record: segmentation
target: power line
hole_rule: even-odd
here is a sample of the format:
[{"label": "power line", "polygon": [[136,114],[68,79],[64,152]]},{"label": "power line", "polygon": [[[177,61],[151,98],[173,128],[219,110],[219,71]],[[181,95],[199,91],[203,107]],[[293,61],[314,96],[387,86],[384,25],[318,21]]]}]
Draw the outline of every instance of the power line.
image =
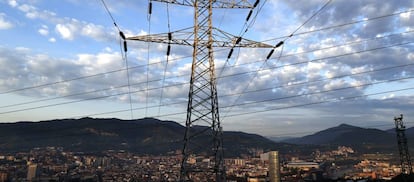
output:
[{"label": "power line", "polygon": [[[373,48],[364,50],[357,51],[349,53],[347,53],[331,56],[321,58],[313,59],[308,61],[304,61],[288,64],[283,65],[279,66],[270,67],[266,69],[261,70],[261,71],[266,70],[271,70],[279,68],[291,66],[304,64],[314,62],[330,59],[338,58],[348,56],[374,51],[378,51],[384,49],[390,48],[393,47],[406,45],[414,43],[414,42],[402,42],[404,43],[399,43],[386,46]],[[254,73],[260,70],[255,70],[253,71],[238,73],[239,75],[243,74]],[[226,75],[222,76],[221,77],[221,78],[226,77],[228,76]],[[237,74],[233,74],[232,76],[235,75]]]},{"label": "power line", "polygon": [[[91,75],[83,77],[74,78],[74,79],[65,80],[57,82],[41,85],[36,86],[32,87],[28,87],[20,89],[14,90],[14,91],[18,91],[22,90],[29,89],[56,84],[70,81],[87,78],[95,76],[98,76],[116,72],[120,71],[124,71],[126,69],[122,69],[120,70],[116,70],[108,72]],[[279,67],[289,66],[306,63],[310,62],[308,61],[304,61],[306,62],[302,62],[275,67],[270,68],[270,69],[281,68]],[[231,75],[222,76],[221,78],[226,77],[244,74],[250,73],[252,72],[245,72],[243,73],[239,73]],[[310,51],[305,51],[303,52],[297,53],[283,56],[281,57],[285,57],[300,54],[307,52],[309,52]],[[345,43],[348,44],[356,43],[360,42],[370,40],[368,39],[364,40]],[[313,50],[311,51],[315,51],[323,49],[337,47],[338,45],[334,46],[319,49]],[[380,37],[382,38],[398,35],[396,34],[391,34],[386,36]],[[137,68],[142,67],[144,66],[134,66],[136,67],[132,67],[129,69],[133,69]],[[413,31],[408,31],[406,32],[399,33],[397,34],[410,33]],[[375,49],[371,49],[370,50],[366,50],[363,52],[371,51]],[[67,96],[79,95],[81,94],[71,94],[73,95],[69,95]],[[332,57],[328,57],[326,58],[321,58],[324,59],[328,59]],[[181,76],[186,76],[184,75],[179,75],[174,78]],[[378,37],[374,37],[376,38],[371,38],[374,39],[378,39]],[[176,59],[181,59],[186,57],[181,57],[183,58],[178,58]],[[389,46],[385,47],[382,48],[384,48],[391,47]],[[155,81],[160,81],[158,80],[152,80]],[[8,92],[12,92],[13,91],[8,91]],[[361,52],[357,52],[355,53],[359,53]],[[89,93],[91,92],[87,92],[85,93]],[[314,61],[316,60],[311,60]],[[260,62],[262,61],[257,61]],[[246,63],[249,64],[251,63]],[[102,90],[97,90],[100,91]]]},{"label": "power line", "polygon": [[[6,94],[21,91],[38,88],[54,85],[68,82],[85,79],[98,76],[103,76],[109,74],[115,73],[127,70],[124,68],[121,69],[115,70],[89,75],[77,77],[59,81],[38,85],[16,89],[11,90],[2,92],[0,92],[0,94]],[[149,66],[145,64],[146,65],[140,65],[131,67],[128,69],[137,69],[139,68]],[[191,57],[192,56],[184,56],[175,59],[173,60],[178,60]],[[158,62],[155,62],[149,64],[152,65],[158,64],[164,62],[162,61]]]},{"label": "power line", "polygon": [[[293,63],[288,65],[278,66],[270,68],[268,69],[273,69],[275,68],[289,66],[296,65],[313,62],[322,60],[326,59],[337,58],[345,56],[348,56],[365,52],[374,51],[383,49],[391,47],[393,47],[396,45],[404,45],[414,43],[414,42],[405,42],[407,43],[402,43],[396,44],[389,46],[379,47],[367,50],[359,51],[356,52],[343,54],[339,55],[331,56],[327,58],[321,58],[308,61]],[[236,104],[241,95],[239,95],[235,103],[234,101],[233,105],[236,106]],[[258,71],[262,71],[262,70],[261,66]],[[257,74],[257,72],[256,71],[255,74],[255,78]],[[251,80],[248,84],[250,85]],[[228,110],[231,110],[231,106],[230,109]],[[223,116],[226,117],[227,115]],[[268,57],[269,59],[269,56]]]},{"label": "power line", "polygon": [[116,22],[113,16],[112,15],[112,14],[106,4],[104,0],[101,0],[102,4],[103,4],[105,9],[107,13],[110,17],[114,25],[118,30],[120,33],[121,31]]},{"label": "power line", "polygon": [[[262,91],[267,90],[278,88],[292,87],[295,86],[306,84],[323,81],[326,80],[335,79],[343,77],[351,76],[356,75],[368,73],[379,71],[383,71],[385,70],[398,68],[408,66],[414,65],[414,63],[409,63],[411,64],[400,65],[392,67],[387,67],[375,70],[365,71],[357,73],[350,74],[338,76],[330,78],[322,79],[311,81],[302,82],[289,85],[280,85],[276,87],[267,88],[249,91],[246,92],[236,93],[225,95],[220,96],[220,98],[226,97],[243,94]],[[123,112],[126,110],[117,110],[119,111],[114,111],[109,113],[105,112],[92,114],[93,115],[114,114],[113,113]],[[181,104],[185,104],[186,102],[184,101],[182,102],[177,102],[165,104],[160,105],[163,106],[168,106]],[[160,107],[159,105],[155,105],[148,108]],[[140,110],[145,108],[135,108],[135,110]],[[81,117],[85,117],[89,115],[85,115],[83,116],[78,116]],[[308,93],[310,95],[314,93]],[[159,118],[162,115],[158,115]]]},{"label": "power line", "polygon": [[[159,103],[160,105],[162,104],[163,96],[164,93],[162,92],[164,91],[163,88],[165,83],[165,79],[168,66],[170,54],[171,48],[172,35],[171,31],[170,20],[169,3],[166,3],[167,19],[168,34],[169,40],[167,47],[166,61],[163,73],[163,77],[161,87]],[[158,113],[162,112],[161,111],[161,107],[158,108]]]},{"label": "power line", "polygon": [[359,72],[355,73],[340,75],[334,77],[318,79],[316,80],[299,82],[288,84],[283,84],[278,86],[265,88],[261,89],[252,90],[239,93],[237,93],[221,96],[224,97],[234,95],[244,94],[258,92],[276,89],[284,88],[289,87],[293,87],[297,86],[302,85],[319,82],[341,78],[364,74],[376,72],[389,70],[392,69],[405,67],[414,65],[414,63],[408,63],[410,64],[406,64],[389,67],[385,67],[378,69],[366,71]]},{"label": "power line", "polygon": [[[328,4],[333,0],[328,0],[323,6],[310,17],[303,23],[292,32],[289,36],[285,37],[283,41],[278,42],[268,54],[265,61],[266,62],[270,59],[275,50],[276,49],[281,46],[284,45],[285,41],[290,38],[299,30],[312,19],[321,12],[324,8],[328,6]],[[280,54],[279,57],[281,56]]]},{"label": "power line", "polygon": [[[287,66],[297,65],[301,64],[305,64],[310,62],[319,61],[327,59],[336,58],[342,56],[346,56],[354,54],[358,54],[363,52],[367,52],[382,49],[392,47],[400,45],[409,44],[407,43],[402,43],[400,44],[396,44],[388,46],[382,47],[361,51],[345,54],[332,56],[330,57],[326,57],[318,59],[316,59],[308,61],[299,62],[285,65],[281,66],[277,66],[268,68],[267,70],[271,70],[284,67]],[[252,71],[237,73],[230,75],[225,75],[219,78],[221,78],[235,76],[243,74],[255,73],[257,70],[256,71]],[[71,96],[82,95],[82,93],[77,93],[79,94],[75,94],[67,95],[68,96],[56,97],[58,98],[62,98]],[[109,89],[105,89],[97,90],[96,92],[103,91],[107,90],[111,90],[113,88],[107,88]],[[174,78],[185,76],[187,75],[179,75]],[[160,79],[156,80],[152,80],[151,82],[152,82],[160,81]],[[85,92],[85,94],[94,92],[96,91],[91,91],[89,92]],[[119,88],[124,87],[126,86],[121,86],[117,87],[113,87],[115,88]],[[135,83],[137,84],[132,84],[134,85],[143,84],[141,83]],[[44,100],[48,100],[50,99],[46,99]]]},{"label": "power line", "polygon": [[410,90],[413,90],[414,88],[414,87],[410,87],[408,88],[400,89],[374,93],[361,95],[358,96],[346,97],[338,99],[334,99],[316,102],[314,102],[303,104],[275,108],[262,110],[258,111],[247,112],[234,114],[232,115],[228,115],[228,117],[238,116],[245,115],[254,114],[272,111],[279,110],[289,109],[294,108],[307,106],[321,104],[333,102],[337,102],[345,100],[350,100],[369,96],[380,95],[388,93],[392,93]]},{"label": "power line", "polygon": [[[303,94],[294,95],[290,96],[271,99],[260,101],[256,101],[248,103],[238,104],[238,106],[243,105],[248,105],[279,100],[305,96],[310,95],[318,94],[335,91],[353,88],[373,85],[380,84],[388,82],[401,81],[401,80],[410,79],[414,78],[414,77],[405,77],[401,78],[372,83],[368,83],[366,84],[348,87],[339,88],[328,90],[322,91]],[[238,114],[228,115],[224,116],[223,118],[241,115],[269,111],[273,110],[288,109],[292,108],[318,104],[330,102],[339,100],[339,99],[333,99],[317,102],[298,105],[282,107],[277,109],[273,109],[261,111],[256,111]],[[0,114],[7,114],[11,113],[24,111],[37,109],[61,105],[75,103],[80,101],[73,101],[69,102],[61,103],[41,106],[10,111],[4,112],[0,112]],[[364,96],[369,96],[401,91],[414,89],[414,87],[411,88],[399,89],[392,91],[380,92],[371,94],[367,94],[360,96],[345,97],[340,99],[341,100],[348,100],[351,98],[356,98]],[[82,117],[89,116],[97,115],[110,114],[122,112],[129,111],[129,110],[122,110],[116,111],[106,112],[95,114],[91,114],[82,116]],[[179,113],[159,115],[158,117],[163,117],[173,115],[184,114],[187,112],[181,112]],[[111,97],[109,96],[98,97],[89,99],[87,100],[101,99],[99,98]],[[147,106],[142,108],[133,108],[133,110],[148,109],[149,107]],[[221,108],[231,108],[236,105],[229,105],[228,106],[224,106]],[[178,102],[173,104],[179,104],[184,102]],[[159,107],[157,106],[150,106],[153,107]],[[122,95],[121,93],[116,95]]]},{"label": "power line", "polygon": [[[0,112],[0,116],[2,114],[8,114],[18,112],[43,108],[62,105],[70,104],[88,100],[93,100],[105,98],[113,96],[122,95],[127,93],[121,93],[116,95],[106,96],[96,97],[79,101],[72,101],[54,104],[52,104],[40,106],[29,108],[15,110],[3,112]],[[323,91],[297,95],[272,99],[267,100],[263,101],[257,101],[248,103],[238,104],[238,106],[243,105],[258,104],[256,103],[266,102],[291,98],[317,94],[334,91],[352,88],[361,87],[361,85],[356,86],[327,90]],[[399,81],[401,80],[414,78],[414,77],[408,77],[404,78],[396,79],[391,80],[383,81],[375,83],[371,83],[363,85],[364,86],[379,84],[387,82]],[[118,111],[112,111],[114,112],[109,112],[101,113],[98,115],[120,112]],[[235,106],[236,105],[231,105],[222,107],[223,108],[231,108]],[[222,118],[224,118],[233,116],[235,115],[227,115]],[[121,110],[121,112],[128,111],[129,111],[129,109],[127,110]],[[133,108],[133,110],[137,110],[139,109]],[[148,109],[148,106],[146,106],[145,109]],[[164,115],[160,115],[160,117],[162,116],[166,116]],[[157,106],[151,106],[154,107],[159,107]]]},{"label": "power line", "polygon": [[323,6],[310,17],[302,24],[293,31],[289,36],[290,37],[291,37],[306,24],[317,15],[325,8],[327,7],[329,3],[331,3],[332,0],[328,0]]},{"label": "power line", "polygon": [[[291,84],[280,85],[278,86],[248,91],[243,92],[239,93],[235,93],[226,95],[221,95],[220,98],[249,93],[258,92],[275,89],[281,88],[292,87],[306,84],[330,80],[341,78],[358,75],[376,72],[405,67],[414,65],[414,63],[410,63],[406,64],[389,67],[383,67],[383,68],[366,71],[359,72],[350,74],[339,75],[334,77],[327,78],[310,81],[299,82]],[[52,98],[45,99],[34,101],[25,102],[21,103],[8,105],[0,107],[0,108],[4,108],[16,106],[29,104],[46,101],[59,99],[74,96],[81,95],[109,90],[113,89],[111,88],[107,89],[105,89],[94,91],[83,93],[72,94],[70,95]],[[164,104],[160,103],[160,105],[154,106],[150,106],[147,108],[160,107],[167,106],[171,105],[182,104],[186,102],[174,102],[176,103]],[[166,87],[174,87],[189,84],[187,83],[178,83],[180,84],[169,85]],[[124,85],[117,87],[113,87],[115,88],[119,88],[126,87],[126,85]],[[152,90],[159,89],[161,88],[159,87],[155,87],[157,88],[152,88]],[[136,107],[135,110],[137,110]]]},{"label": "power line", "polygon": [[[381,39],[393,36],[396,36],[401,34],[412,33],[414,32],[414,30],[411,30],[403,32],[400,33],[392,34],[381,36],[365,39],[354,41],[350,41],[343,44],[334,45],[311,50],[304,51],[288,54],[283,55],[278,59],[289,57],[307,53],[309,53],[323,50],[336,48],[353,44],[355,44],[363,42],[368,42],[366,41]],[[260,63],[264,60],[257,60],[259,61],[254,61],[237,65],[230,66],[230,67],[234,67],[251,64],[258,63]],[[240,74],[246,74],[254,72],[257,72],[255,71],[252,71],[248,72],[244,72]],[[293,66],[290,64],[289,64],[282,66],[282,67],[287,66]],[[228,76],[226,75],[225,76],[221,76],[220,78],[217,79],[223,78]],[[308,61],[304,61],[306,62],[299,62],[302,63],[308,63]],[[280,68],[280,67],[276,67],[276,68]],[[272,68],[271,68],[269,69],[274,69]]]},{"label": "power line", "polygon": [[353,41],[349,41],[342,44],[340,44],[329,46],[324,47],[316,49],[312,49],[310,50],[304,51],[288,54],[282,55],[281,58],[293,56],[302,54],[314,52],[323,50],[336,48],[349,45],[356,44],[364,42],[369,42],[367,41],[382,39],[386,38],[403,34],[413,33],[414,31],[414,30],[408,30],[408,31],[391,34],[381,36],[377,36],[370,38]]},{"label": "power line", "polygon": [[[6,114],[11,113],[24,111],[37,109],[50,107],[55,106],[70,104],[82,102],[86,101],[95,100],[112,97],[115,96],[119,96],[124,95],[129,93],[133,93],[144,92],[147,90],[152,90],[161,89],[159,88],[153,88],[149,89],[146,88],[141,90],[130,92],[124,92],[115,94],[100,96],[85,99],[70,101],[53,104],[44,105],[35,107],[20,109],[12,110],[10,111],[0,112],[0,114]],[[180,84],[174,85],[169,85],[169,87],[171,87],[179,85],[183,85],[181,82]]]},{"label": "power line", "polygon": [[[247,85],[243,90],[243,92],[247,90],[250,86],[253,81],[254,80],[255,80],[258,74],[263,68],[267,62],[271,57],[271,56],[275,50],[277,48],[281,46],[282,46],[279,56],[277,60],[278,61],[279,61],[283,53],[284,43],[287,39],[291,37],[290,35],[289,37],[285,38],[285,40],[280,42],[276,45],[273,48],[269,53],[266,59],[262,64],[259,69],[252,78],[247,84]],[[323,10],[331,1],[332,0],[328,0],[321,8],[310,17],[301,25],[296,29],[293,31],[291,35],[292,35],[301,28],[309,21]],[[234,102],[235,103],[237,103],[241,96],[242,95],[238,95],[238,96]],[[227,114],[231,111],[231,107],[226,113],[223,118],[225,118]]]},{"label": "power line", "polygon": [[[117,69],[119,70],[115,70],[89,75],[77,77],[49,83],[43,84],[27,87],[0,92],[0,94],[5,94],[22,91],[32,89],[44,87],[63,83],[79,80],[85,79],[98,76],[102,76],[123,71],[126,71],[126,69]],[[392,34],[376,37],[360,40],[347,42],[343,44],[326,47],[321,48],[312,50],[299,52],[291,54],[286,54],[281,56],[281,58],[312,52],[322,50],[334,48],[352,44],[354,44],[371,40],[386,38],[391,36],[395,36],[397,35],[410,33],[414,32],[414,30],[408,30],[408,31]],[[175,61],[191,57],[193,56],[181,56],[183,57],[174,58],[168,61]],[[146,65],[139,65],[128,68],[131,70],[136,69],[147,66],[149,66],[145,64]],[[150,63],[150,65],[154,65],[159,64],[164,62],[166,61],[158,61],[160,62],[156,62]],[[262,62],[262,60],[246,63],[244,64],[249,64],[258,62]],[[219,49],[221,50],[217,50],[214,52],[220,52],[228,49]],[[239,65],[237,65],[233,65],[229,67],[235,67]]]},{"label": "power line", "polygon": [[[267,0],[260,6],[254,17],[250,23],[248,23],[252,14],[254,9],[256,8],[259,3],[259,0],[256,0],[255,4],[253,6],[250,10],[248,16],[247,16],[244,24],[238,36],[238,38],[232,46],[227,56],[227,58],[223,65],[223,66],[220,71],[218,77],[220,77],[227,65],[232,56],[232,55],[237,44],[239,44],[245,34],[246,33],[247,33],[250,27],[254,25],[255,21],[256,20],[258,15],[264,6],[266,4]],[[237,61],[239,57],[240,52],[240,48],[239,46],[239,51],[235,60]]]},{"label": "power line", "polygon": [[265,100],[248,102],[249,103],[241,103],[233,105],[223,106],[223,108],[238,106],[255,104],[260,103],[268,102],[272,101],[288,99],[305,96],[314,95],[324,93],[333,92],[341,90],[351,89],[354,88],[370,86],[379,84],[392,82],[410,79],[413,79],[414,77],[414,76],[410,77],[407,77],[389,80],[387,80],[376,82],[369,83],[352,86],[344,87],[332,89],[319,91],[308,93],[301,94],[288,96],[284,97],[274,98]]},{"label": "power line", "polygon": [[[149,82],[148,84],[149,78],[149,73],[150,55],[150,42],[147,42],[147,59],[146,76],[146,81],[147,79],[146,86],[146,92],[145,90],[146,96],[145,98],[146,106],[148,106],[149,94],[148,90],[149,86]],[[151,32],[151,24],[152,6],[152,0],[149,0],[148,15],[148,33],[150,36]],[[147,108],[145,111],[145,116],[147,116]]]},{"label": "power line", "polygon": [[126,71],[128,90],[129,103],[130,107],[130,111],[131,119],[135,118],[133,117],[132,104],[131,88],[130,80],[129,71],[128,61],[126,51],[125,52],[125,59]]},{"label": "power line", "polygon": [[[78,77],[55,82],[48,83],[29,87],[20,88],[2,92],[0,92],[0,94],[5,94],[20,91],[48,86],[67,82],[72,81],[88,78],[101,75],[122,71],[126,70],[124,69],[119,69],[121,70],[116,70],[97,74]],[[347,23],[328,27],[311,31],[301,32],[292,36],[310,33],[330,29],[337,28],[348,25],[364,22],[374,20],[392,16],[399,15],[404,13],[413,12],[414,10],[405,10],[407,11],[403,11],[394,13],[366,19],[361,20]],[[266,42],[270,41],[289,37],[289,35],[285,36],[270,39],[262,41],[262,42]],[[147,65],[143,65],[131,67],[130,69],[134,69],[140,67],[148,66],[149,65],[161,63],[162,62],[159,62],[155,63],[151,63]],[[113,17],[111,13],[107,10],[109,14],[115,25],[119,28],[116,24]],[[149,7],[149,15],[150,15],[152,11],[152,7],[150,2]],[[105,7],[105,9],[109,9],[106,6],[105,2],[102,0],[103,3]],[[404,32],[404,33],[413,32],[411,31],[406,31],[408,32]],[[190,56],[185,56],[188,57],[192,57]]]},{"label": "power line", "polygon": [[[7,94],[11,93],[16,92],[27,90],[44,87],[73,81],[85,79],[98,76],[104,76],[108,74],[117,73],[117,72],[126,71],[126,68],[121,68],[123,69],[120,69],[94,74],[77,77],[63,80],[59,81],[42,84],[33,86],[20,88],[18,89],[14,89],[6,91],[0,92],[0,94]],[[165,62],[166,61],[160,61],[158,62],[153,62],[148,64],[140,65],[129,67],[129,70],[137,69],[143,67],[145,67],[151,65],[161,64]],[[173,58],[168,61],[171,61],[181,60],[183,59],[193,57],[191,56],[183,56],[181,57]],[[225,49],[216,50],[215,52],[219,52],[227,50],[227,48],[223,48]]]},{"label": "power line", "polygon": [[[125,62],[126,70],[127,81],[128,87],[128,95],[129,99],[130,111],[131,119],[133,119],[132,104],[132,100],[130,92],[131,92],[130,83],[129,68],[128,64],[127,49],[127,45],[126,38],[124,34],[120,29],[117,24],[115,20],[107,6],[104,0],[101,0],[106,10],[106,11],[112,20],[115,27],[117,28],[121,39],[120,40],[120,46],[122,58]],[[122,52],[122,51],[122,44],[124,49],[124,52]],[[123,45],[122,43],[123,40]]]},{"label": "power line", "polygon": [[[311,62],[318,61],[326,59],[336,58],[344,56],[350,56],[348,55],[358,54],[364,52],[366,52],[388,48],[396,46],[408,44],[412,43],[413,42],[409,42],[407,43],[401,43],[388,46],[374,48],[374,49],[367,50],[350,53],[328,57],[316,59],[308,61],[297,63],[293,63],[288,65],[278,66],[270,68],[268,69],[274,69],[283,67],[288,66],[302,64]],[[119,93],[117,94],[97,97],[81,100],[66,102],[55,104],[51,105],[53,106],[62,105],[72,103],[80,102],[89,100],[93,100],[98,99],[105,98],[109,97],[114,96],[124,95],[126,93]],[[35,107],[36,109],[41,108],[48,107],[48,105],[43,106]],[[28,109],[19,109],[18,111],[30,110],[30,108]],[[172,86],[183,85],[187,83],[185,83],[182,83],[178,84]],[[142,91],[141,89],[140,91],[135,91],[130,93],[134,93]],[[160,88],[153,88],[150,90],[158,89]],[[221,76],[223,77],[227,77],[230,75],[225,75],[227,76]],[[233,75],[239,75],[240,73],[236,74]],[[257,74],[257,70],[252,72],[256,72]],[[247,72],[243,73],[241,74],[247,74],[245,73]],[[169,87],[172,85],[168,86]]]},{"label": "power line", "polygon": [[[373,93],[369,94],[365,94],[356,96],[349,97],[345,97],[338,99],[334,99],[322,101],[296,105],[290,106],[281,107],[269,109],[262,110],[258,111],[246,112],[239,113],[231,115],[226,116],[229,117],[231,117],[245,115],[260,113],[278,110],[283,110],[288,109],[301,107],[313,105],[322,104],[326,103],[343,101],[355,99],[365,97],[371,96],[384,94],[398,92],[410,90],[414,90],[414,87],[408,87],[410,88],[399,89],[387,91]],[[158,117],[164,117],[178,115],[184,114],[187,112],[176,112],[178,113],[173,113],[165,114]]]},{"label": "power line", "polygon": [[407,11],[402,11],[390,14],[369,18],[365,18],[361,20],[355,21],[337,25],[327,27],[319,29],[312,30],[303,32],[295,33],[297,34],[292,34],[274,38],[269,39],[261,41],[262,42],[267,42],[282,39],[300,35],[302,35],[317,32],[326,30],[338,28],[349,25],[365,22],[379,19],[394,16],[399,15],[401,14],[413,12],[414,10],[405,10]]}]

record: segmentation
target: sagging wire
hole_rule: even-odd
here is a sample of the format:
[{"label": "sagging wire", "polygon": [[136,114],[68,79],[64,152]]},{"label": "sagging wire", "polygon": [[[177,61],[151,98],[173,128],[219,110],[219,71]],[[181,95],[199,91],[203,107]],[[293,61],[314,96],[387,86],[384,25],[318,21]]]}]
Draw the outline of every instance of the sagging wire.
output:
[{"label": "sagging wire", "polygon": [[[247,92],[245,91],[248,89],[249,89],[253,82],[257,77],[261,71],[265,68],[265,65],[267,65],[267,60],[270,59],[270,56],[268,55],[266,60],[262,62],[262,63],[258,70],[256,71],[255,72],[254,76],[247,82],[247,86],[245,87],[241,93]],[[277,47],[283,46],[282,47],[280,51],[279,55],[276,61],[280,60],[283,54],[283,50],[284,44],[283,43],[279,44],[278,43]],[[226,118],[232,109],[234,107],[229,107],[229,108],[226,112],[222,118],[222,119]],[[237,102],[238,102],[241,97],[242,94],[238,94],[238,95],[233,103],[234,103],[233,105],[235,106]],[[276,49],[271,49],[273,50],[272,52]]]},{"label": "sagging wire", "polygon": [[[148,113],[148,109],[149,93],[149,72],[150,54],[150,43],[148,40],[147,45],[147,66],[148,64],[146,71],[146,104],[145,115],[147,118]],[[152,6],[152,0],[149,0],[148,7],[148,13],[147,17],[148,25],[148,35],[152,34],[151,33],[151,24]]]},{"label": "sagging wire", "polygon": [[[245,22],[243,26],[241,31],[239,33],[237,38],[235,42],[231,48],[229,52],[225,62],[218,75],[221,76],[221,75],[224,71],[226,67],[226,65],[228,65],[231,58],[233,54],[234,50],[235,47],[242,41],[242,37],[247,33],[249,29],[255,22],[258,15],[264,6],[266,4],[267,0],[261,5],[256,13],[253,18],[251,22],[249,24],[250,19],[252,16],[254,9],[256,9],[260,2],[260,0],[256,0],[256,1],[250,10],[247,16],[246,17]],[[240,50],[239,50],[236,57],[236,62],[233,64],[237,64],[237,61],[240,55]]]},{"label": "sagging wire", "polygon": [[[125,62],[127,76],[128,92],[129,99],[130,111],[131,119],[133,119],[133,111],[132,102],[131,89],[130,82],[129,69],[127,53],[127,46],[126,37],[117,24],[113,16],[104,0],[101,0],[102,4],[103,4],[106,11],[110,17],[114,25],[117,29],[119,33],[120,39],[120,46],[122,58]],[[123,52],[121,51],[123,50]],[[122,48],[123,46],[123,49]]]},{"label": "sagging wire", "polygon": [[[276,62],[278,62],[282,56],[283,50],[284,44],[285,46],[285,41],[290,38],[300,29],[313,18],[318,14],[325,8],[329,5],[328,4],[333,0],[329,0],[310,17],[303,23],[290,34],[291,35],[287,37],[283,40],[277,43],[271,50],[268,54],[265,60],[259,68],[258,71],[256,71],[254,76],[252,78],[248,83],[248,84],[243,91],[247,90],[247,87],[248,89],[255,78],[256,80],[256,78],[258,74],[264,67],[264,65],[267,65],[267,61],[271,58],[276,49],[282,46],[279,57],[276,60]],[[241,96],[242,95],[239,95],[234,102],[233,106],[234,105],[237,105],[236,104]],[[230,107],[225,114],[225,116],[221,119],[225,118],[230,111],[232,107]],[[249,19],[252,13],[252,10],[251,10],[248,15],[246,19],[247,20]],[[255,4],[258,3],[259,0],[257,0]]]},{"label": "sagging wire", "polygon": [[162,102],[164,93],[164,87],[166,74],[168,66],[171,49],[172,34],[171,29],[170,20],[169,3],[166,3],[167,18],[168,34],[168,41],[166,57],[166,62],[164,68],[163,76],[162,81],[160,97],[159,103],[160,107],[158,107],[158,115],[160,115]]}]

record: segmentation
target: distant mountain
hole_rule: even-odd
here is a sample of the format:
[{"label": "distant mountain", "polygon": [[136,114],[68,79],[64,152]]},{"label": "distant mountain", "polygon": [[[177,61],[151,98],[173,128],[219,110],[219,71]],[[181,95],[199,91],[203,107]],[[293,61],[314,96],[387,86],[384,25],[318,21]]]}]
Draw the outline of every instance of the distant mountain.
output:
[{"label": "distant mountain", "polygon": [[[309,135],[299,138],[284,140],[284,142],[295,144],[301,144],[324,145],[338,145],[350,146],[356,148],[360,151],[397,151],[397,143],[395,134],[390,132],[377,129],[363,128],[349,125],[345,124],[341,124],[341,125],[321,131],[311,135]],[[414,146],[409,145],[410,148],[414,147]]]},{"label": "distant mountain", "polygon": [[[414,127],[410,127],[412,128],[406,128],[405,133],[406,135],[410,137],[414,137]],[[395,128],[393,128],[386,130],[386,131],[390,133],[395,134]]]},{"label": "distant mountain", "polygon": [[294,137],[276,137],[268,136],[267,138],[273,141],[278,142],[279,142],[287,140],[296,138]]},{"label": "distant mountain", "polygon": [[[122,120],[113,118],[107,119],[82,118],[80,119],[70,119],[33,122],[0,123],[0,152],[27,151],[35,147],[60,146],[72,151],[93,152],[97,152],[110,149],[117,150],[125,150],[138,153],[147,154],[164,154],[182,149],[185,127],[173,121],[163,121],[152,118],[148,118],[135,120]],[[266,150],[276,150],[289,152],[291,150],[296,150],[301,147],[290,144],[276,143],[259,135],[240,132],[225,131],[223,134],[223,143],[226,156],[237,156],[243,154],[248,154],[252,148],[260,148]],[[202,139],[196,143],[202,146],[204,140]],[[204,129],[200,125],[198,129]]]}]

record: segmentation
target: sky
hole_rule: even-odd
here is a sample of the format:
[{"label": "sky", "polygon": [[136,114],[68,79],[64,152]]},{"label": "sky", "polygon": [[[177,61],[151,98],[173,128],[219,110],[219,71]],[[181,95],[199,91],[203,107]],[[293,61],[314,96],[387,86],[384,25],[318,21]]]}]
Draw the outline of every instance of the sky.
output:
[{"label": "sky", "polygon": [[[274,46],[284,40],[283,45],[274,49],[271,59],[265,59],[273,48],[235,48],[231,58],[227,59],[230,48],[214,48],[221,123],[224,130],[240,131],[274,137],[301,136],[332,127],[343,123],[363,127],[386,129],[394,127],[394,117],[404,113],[404,122],[408,128],[414,125],[414,1],[340,0],[300,0],[296,1],[280,0],[262,0],[253,11],[252,17],[245,22],[250,9],[213,9],[213,26],[230,34]],[[166,57],[167,45],[128,40],[127,53],[123,50],[119,29],[128,37],[140,35],[159,34],[193,27],[193,7],[183,6],[153,1],[152,15],[148,15],[148,1],[118,0],[65,0],[57,1],[35,0],[0,0],[0,118],[0,122],[35,121],[85,117],[135,119],[151,117],[185,123],[191,66],[192,46],[172,45],[170,55]],[[110,13],[105,9],[104,1]]]}]

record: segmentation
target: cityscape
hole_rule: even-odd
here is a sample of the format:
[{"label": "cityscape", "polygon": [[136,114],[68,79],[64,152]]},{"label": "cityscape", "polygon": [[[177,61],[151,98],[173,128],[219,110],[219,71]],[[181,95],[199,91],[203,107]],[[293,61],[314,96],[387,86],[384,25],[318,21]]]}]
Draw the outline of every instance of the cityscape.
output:
[{"label": "cityscape", "polygon": [[[13,154],[0,154],[0,181],[4,182],[9,181],[179,181],[180,161],[180,150],[165,156],[142,156],[123,151],[108,150],[98,154],[66,151],[59,147],[34,148],[29,152],[21,152]],[[335,150],[323,152],[316,151],[310,156],[303,156],[292,154],[281,154],[276,151],[266,152],[257,148],[252,155],[238,158],[225,158],[227,181],[269,181],[272,176],[269,171],[272,167],[270,154],[275,153],[278,157],[279,162],[275,167],[281,171],[274,176],[281,179],[275,181],[344,181],[355,180],[388,181],[402,172],[397,155],[390,154],[356,154],[352,147],[340,146]],[[211,159],[200,156],[192,156],[188,162],[197,165],[211,165]],[[212,177],[201,173],[194,181],[207,181]]]},{"label": "cityscape", "polygon": [[[182,141],[177,143],[173,135],[169,134],[171,130],[184,131],[185,127],[178,128],[173,122],[147,118],[135,121],[110,119],[85,118],[74,120],[60,120],[1,124],[0,132],[10,137],[0,138],[2,149],[0,153],[0,182],[19,181],[121,181],[181,181],[180,174],[183,159],[182,148]],[[411,174],[412,168],[401,165],[405,162],[411,166],[411,160],[404,162],[401,149],[412,144],[414,137],[411,133],[413,128],[403,129],[406,144],[399,144],[395,128],[386,131],[367,128],[362,128],[343,124],[301,138],[275,142],[258,135],[236,132],[224,131],[224,151],[225,181],[243,182],[318,181],[399,181],[397,178],[403,174]],[[215,181],[213,172],[208,171],[215,167],[215,160],[207,155],[208,149],[198,154],[193,154],[185,160],[187,166],[199,171],[191,175],[192,181]],[[373,140],[356,139],[352,144],[348,142],[349,146],[329,141],[325,144],[312,140],[313,144],[305,144],[304,141],[309,138],[331,138],[337,141],[343,140],[342,137],[351,138],[361,134],[367,138],[377,138]],[[406,157],[410,159],[409,150]],[[396,117],[396,125],[400,118]],[[284,142],[290,142],[298,144],[288,144]],[[45,126],[51,129],[45,131]],[[379,147],[382,143],[386,147]]]},{"label": "cityscape", "polygon": [[141,1],[105,0],[88,1],[76,0],[47,1],[43,0],[0,0],[0,131],[0,182],[106,182],[167,181],[194,182],[198,181],[219,182],[325,182],[414,181],[414,173],[411,154],[414,150],[414,116],[412,111],[414,102],[414,1],[284,0],[150,0]]}]

